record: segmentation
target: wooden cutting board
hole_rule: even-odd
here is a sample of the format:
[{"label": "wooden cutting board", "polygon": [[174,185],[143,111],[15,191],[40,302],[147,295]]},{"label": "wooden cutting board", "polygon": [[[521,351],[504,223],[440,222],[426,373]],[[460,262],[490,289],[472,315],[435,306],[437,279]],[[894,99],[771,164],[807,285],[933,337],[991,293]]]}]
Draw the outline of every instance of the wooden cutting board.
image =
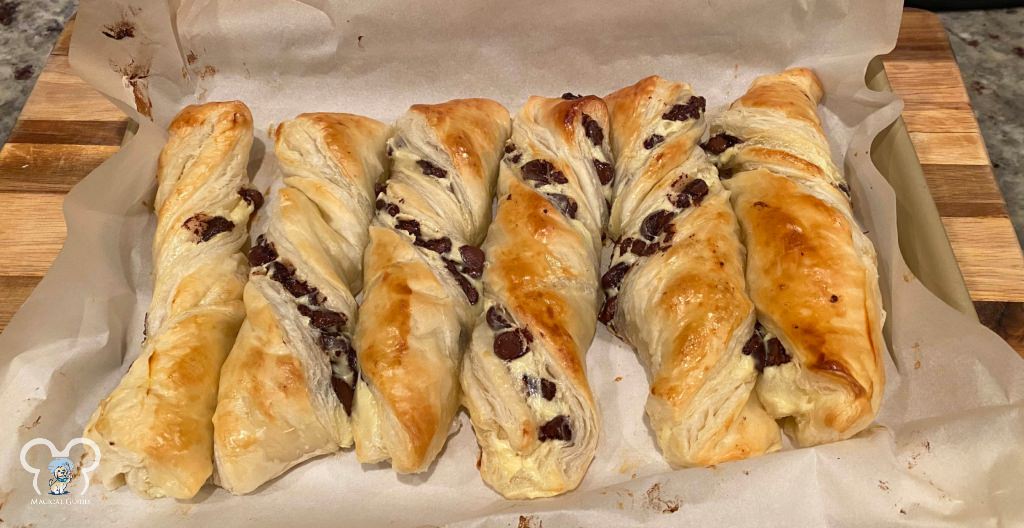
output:
[{"label": "wooden cutting board", "polygon": [[[926,11],[907,9],[904,16],[896,49],[883,59],[887,74],[895,92],[907,103],[903,115],[968,288],[982,319],[1024,354],[1024,260],[991,169],[990,162],[957,65],[939,18]],[[65,232],[61,207],[64,195],[73,185],[117,151],[129,123],[128,118],[73,73],[68,62],[68,49],[73,21],[63,31],[9,139],[0,152],[0,266],[0,326],[1,330],[46,272],[64,242]]]}]

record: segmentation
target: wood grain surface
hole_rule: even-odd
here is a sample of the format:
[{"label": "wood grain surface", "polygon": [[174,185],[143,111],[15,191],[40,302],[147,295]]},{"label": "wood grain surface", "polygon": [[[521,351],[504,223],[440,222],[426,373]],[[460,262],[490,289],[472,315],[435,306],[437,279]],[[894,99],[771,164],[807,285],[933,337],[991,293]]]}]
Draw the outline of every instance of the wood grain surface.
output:
[{"label": "wood grain surface", "polygon": [[[907,103],[903,115],[947,233],[980,318],[1024,354],[1024,259],[995,181],[986,150],[946,34],[938,18],[930,12],[908,9],[904,16],[896,49],[882,59],[893,89]],[[68,47],[74,24],[70,22],[59,39],[6,145],[0,151],[0,248],[0,330],[46,272],[60,248],[66,233],[61,209],[64,193],[117,150],[129,121],[115,106],[73,74],[68,61]]]}]

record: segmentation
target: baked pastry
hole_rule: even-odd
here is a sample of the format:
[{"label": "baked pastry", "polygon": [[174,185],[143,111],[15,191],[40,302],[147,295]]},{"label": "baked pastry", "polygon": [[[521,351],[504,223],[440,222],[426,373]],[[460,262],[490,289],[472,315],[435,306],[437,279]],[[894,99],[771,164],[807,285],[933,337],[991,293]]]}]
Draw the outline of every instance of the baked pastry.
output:
[{"label": "baked pastry", "polygon": [[212,474],[212,417],[215,407],[221,366],[233,343],[244,315],[242,293],[248,272],[242,248],[247,239],[249,217],[263,200],[257,191],[249,188],[246,170],[252,139],[252,117],[246,105],[236,101],[211,103],[183,108],[170,125],[169,138],[158,160],[156,205],[157,225],[153,243],[154,290],[146,321],[146,336],[141,353],[111,394],[101,402],[87,424],[84,435],[100,445],[100,465],[95,474],[108,489],[127,483],[135,493],[147,498],[170,497],[185,499],[193,497]]},{"label": "baked pastry", "polygon": [[508,499],[521,499],[553,496],[577,488],[595,454],[600,429],[599,416],[586,376],[585,356],[594,336],[600,296],[598,285],[600,252],[613,171],[607,137],[608,117],[606,105],[599,97],[565,95],[563,99],[531,97],[516,117],[500,171],[497,214],[485,241],[486,264],[482,304],[486,311],[478,318],[461,376],[464,397],[481,450],[478,467],[485,482]]},{"label": "baked pastry", "polygon": [[755,324],[754,308],[744,289],[744,251],[727,191],[720,183],[716,170],[698,144],[706,129],[705,98],[695,95],[688,85],[651,76],[605,97],[611,114],[613,147],[616,160],[615,193],[608,232],[614,244],[610,266],[601,278],[606,297],[599,319],[638,352],[652,385],[645,409],[664,457],[674,466],[700,466],[740,459],[779,449],[781,436],[777,425],[753,394],[756,378],[755,361],[744,348]]},{"label": "baked pastry", "polygon": [[831,160],[829,146],[816,112],[823,90],[813,71],[799,68],[757,78],[748,91],[715,121],[705,148],[715,155],[743,232],[747,252],[747,285],[761,324],[748,345],[763,371],[756,391],[770,415],[783,421],[784,429],[798,445],[808,446],[847,438],[868,427],[878,410],[884,389],[883,355],[886,351],[882,330],[885,315],[882,308],[874,248],[853,217],[847,184]]},{"label": "baked pastry", "polygon": [[374,212],[375,188],[385,174],[387,125],[365,117],[350,114],[306,113],[276,127],[275,152],[283,173],[282,181],[273,190],[259,225],[263,229],[249,255],[251,270],[244,294],[246,317],[234,346],[223,367],[217,409],[213,417],[217,483],[235,494],[247,493],[304,460],[353,445],[350,420],[357,371],[355,352],[350,343],[357,309],[355,298],[361,287],[363,251],[368,241],[368,226]]},{"label": "baked pastry", "polygon": [[459,406],[458,369],[472,326],[481,310],[479,279],[483,270],[484,256],[479,247],[490,221],[494,184],[503,146],[510,129],[509,113],[498,103],[484,99],[463,99],[435,105],[414,105],[397,123],[387,148],[392,160],[391,177],[376,198],[377,213],[370,228],[370,240],[364,260],[365,294],[356,328],[355,343],[361,372],[355,396],[354,431],[357,458],[364,464],[388,460],[399,474],[426,471],[444,444]]}]

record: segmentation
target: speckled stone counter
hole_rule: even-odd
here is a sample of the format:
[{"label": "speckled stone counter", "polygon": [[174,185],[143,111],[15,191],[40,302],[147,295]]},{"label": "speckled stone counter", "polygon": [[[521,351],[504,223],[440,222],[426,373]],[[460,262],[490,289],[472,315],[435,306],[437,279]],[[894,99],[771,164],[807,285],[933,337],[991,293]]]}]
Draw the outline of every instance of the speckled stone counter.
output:
[{"label": "speckled stone counter", "polygon": [[993,164],[995,174],[1001,188],[1020,241],[1024,244],[1024,8],[999,10],[955,12],[940,14],[948,33]]},{"label": "speckled stone counter", "polygon": [[[1024,107],[1024,9],[953,12],[940,15],[947,30],[993,163],[994,169],[1020,240],[1024,243]],[[77,0],[0,0],[0,145],[5,141],[64,22],[77,9]]]}]

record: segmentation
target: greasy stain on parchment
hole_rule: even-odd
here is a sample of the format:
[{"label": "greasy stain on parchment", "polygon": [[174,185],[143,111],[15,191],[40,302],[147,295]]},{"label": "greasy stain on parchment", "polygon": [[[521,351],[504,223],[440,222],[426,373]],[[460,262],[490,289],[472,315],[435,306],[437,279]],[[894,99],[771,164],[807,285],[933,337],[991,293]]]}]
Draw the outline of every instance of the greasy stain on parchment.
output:
[{"label": "greasy stain on parchment", "polygon": [[152,120],[152,103],[148,91],[148,81],[150,70],[150,64],[147,62],[136,61],[133,57],[127,64],[121,65],[111,62],[111,68],[122,76],[122,82],[125,88],[131,90],[134,98],[135,106],[139,113]]},{"label": "greasy stain on parchment", "polygon": [[129,6],[123,10],[119,19],[109,24],[104,25],[101,33],[105,36],[114,40],[120,40],[134,38],[137,28],[133,19],[143,10],[139,7],[135,7]]}]

